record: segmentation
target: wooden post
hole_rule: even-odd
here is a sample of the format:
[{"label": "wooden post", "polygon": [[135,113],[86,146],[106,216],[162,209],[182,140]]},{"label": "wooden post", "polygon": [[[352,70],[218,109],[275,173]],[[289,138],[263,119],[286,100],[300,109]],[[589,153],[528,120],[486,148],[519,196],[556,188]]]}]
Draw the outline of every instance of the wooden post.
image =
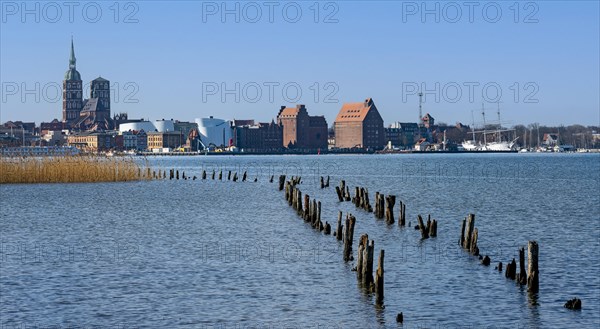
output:
[{"label": "wooden post", "polygon": [[223,174],[221,169],[219,172],[219,174],[218,179],[221,180],[222,180]]},{"label": "wooden post", "polygon": [[338,198],[339,202],[343,202],[343,199],[341,191],[339,186],[336,186],[335,188]]},{"label": "wooden post", "polygon": [[295,189],[297,190],[296,210],[299,215],[302,213],[302,193],[299,189]]},{"label": "wooden post", "polygon": [[431,225],[429,229],[429,236],[432,237],[436,237],[437,235],[437,222],[434,218],[434,220],[432,220]]},{"label": "wooden post", "polygon": [[176,170],[176,179],[179,180],[179,170]]},{"label": "wooden post", "polygon": [[473,230],[474,229],[475,219],[475,215],[473,214],[469,214],[467,219],[466,228],[466,233],[463,248],[470,250],[471,243]]},{"label": "wooden post", "polygon": [[228,170],[228,180],[231,180],[231,170]]},{"label": "wooden post", "polygon": [[477,245],[478,237],[478,229],[476,228],[474,228],[470,245],[470,253],[473,255],[478,256],[479,254],[479,249]]},{"label": "wooden post", "polygon": [[513,258],[512,262],[511,262],[506,265],[506,269],[505,276],[506,278],[510,278],[511,280],[515,280],[516,276],[516,262],[514,258]]},{"label": "wooden post", "polygon": [[352,201],[357,208],[360,207],[361,200],[360,199],[360,191],[358,186],[356,186],[355,189],[355,195]]},{"label": "wooden post", "polygon": [[342,240],[343,236],[342,227],[342,211],[339,211],[338,214],[338,219],[336,231],[336,239],[338,240]]},{"label": "wooden post", "polygon": [[274,179],[274,175],[271,175],[269,181],[271,183],[273,183]]},{"label": "wooden post", "polygon": [[429,238],[428,232],[426,229],[422,218],[419,214],[417,219],[418,221],[418,226],[421,233],[421,237],[422,239],[426,239]]},{"label": "wooden post", "polygon": [[386,215],[385,213],[386,218],[386,222],[389,224],[393,224],[394,222],[393,208],[395,204],[396,197],[393,195],[389,195],[386,199]]},{"label": "wooden post", "polygon": [[285,175],[281,175],[280,177],[279,175],[279,189],[280,191],[284,189],[283,188],[285,181],[286,177]]},{"label": "wooden post", "polygon": [[331,226],[327,221],[325,222],[324,233],[326,235],[330,235],[331,233]]},{"label": "wooden post", "polygon": [[202,175],[202,179],[205,180],[206,178],[206,172],[207,171],[203,170]]},{"label": "wooden post", "polygon": [[374,241],[372,240],[369,241],[367,236],[367,241],[365,246],[363,250],[362,264],[362,282],[365,287],[369,289],[373,281],[373,267]]},{"label": "wooden post", "polygon": [[461,235],[459,242],[459,245],[462,247],[464,247],[465,243],[465,232],[466,222],[466,218],[462,220]]},{"label": "wooden post", "polygon": [[325,186],[325,184],[323,176],[321,176],[320,179],[320,187],[322,190]]},{"label": "wooden post", "polygon": [[362,234],[359,240],[358,250],[357,257],[357,280],[362,283],[363,275],[363,263],[364,265],[363,259],[364,251],[368,243],[368,235],[366,234]]},{"label": "wooden post", "polygon": [[350,201],[351,199],[350,193],[349,190],[349,186],[346,186],[346,192],[345,201]]},{"label": "wooden post", "polygon": [[379,215],[379,205],[380,205],[379,201],[380,193],[377,191],[375,195],[375,209],[374,214],[377,219]]},{"label": "wooden post", "polygon": [[215,171],[213,168],[212,175],[211,179],[212,178],[213,181],[215,178]]},{"label": "wooden post", "polygon": [[517,280],[519,284],[524,285],[528,283],[527,278],[528,276],[525,269],[525,253],[524,248],[520,248],[519,251],[519,273],[517,277]]},{"label": "wooden post", "polygon": [[329,187],[330,179],[330,178],[328,175],[327,178],[326,182],[325,187]]},{"label": "wooden post", "polygon": [[352,260],[352,243],[354,231],[355,221],[355,217],[348,213],[346,220],[345,228],[344,233],[344,252],[343,257],[344,261],[348,262],[348,261]]},{"label": "wooden post", "polygon": [[382,305],[381,304],[383,303],[384,295],[384,250],[382,249],[379,256],[377,269],[375,277],[375,284],[376,304]]},{"label": "wooden post", "polygon": [[316,213],[316,219],[322,227],[321,216],[321,201],[319,201],[317,202]]},{"label": "wooden post", "polygon": [[539,290],[539,274],[538,261],[539,249],[537,241],[529,241],[528,244],[528,291],[532,293],[537,293]]},{"label": "wooden post", "polygon": [[310,198],[308,194],[305,194],[304,197],[304,210],[302,214],[303,219],[306,221],[310,219]]},{"label": "wooden post", "polygon": [[247,170],[246,172],[245,170],[242,178],[242,182],[245,182],[247,178]]}]

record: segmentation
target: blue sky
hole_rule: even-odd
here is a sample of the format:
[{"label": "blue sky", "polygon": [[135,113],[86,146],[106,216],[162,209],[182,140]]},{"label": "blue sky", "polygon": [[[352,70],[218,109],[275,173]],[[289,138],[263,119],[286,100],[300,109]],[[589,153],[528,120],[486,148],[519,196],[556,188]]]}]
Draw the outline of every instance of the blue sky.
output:
[{"label": "blue sky", "polygon": [[[68,66],[70,38],[74,38],[78,69],[85,84],[101,75],[113,83],[112,112],[127,112],[134,118],[191,120],[211,115],[223,118],[271,120],[282,105],[306,104],[310,114],[324,115],[330,125],[344,102],[359,102],[370,96],[374,99],[387,125],[394,121],[416,121],[418,113],[417,89],[425,89],[423,112],[428,112],[440,122],[470,124],[473,110],[478,123],[483,102],[490,120],[495,119],[499,91],[502,120],[508,125],[522,123],[600,125],[599,8],[598,1],[489,2],[354,1],[324,2],[232,2],[168,1],[76,2],[71,15],[69,2],[26,2],[2,1],[0,52],[2,91],[0,120],[48,121],[61,116],[61,99],[57,92]],[[230,10],[223,18],[223,9]]]}]

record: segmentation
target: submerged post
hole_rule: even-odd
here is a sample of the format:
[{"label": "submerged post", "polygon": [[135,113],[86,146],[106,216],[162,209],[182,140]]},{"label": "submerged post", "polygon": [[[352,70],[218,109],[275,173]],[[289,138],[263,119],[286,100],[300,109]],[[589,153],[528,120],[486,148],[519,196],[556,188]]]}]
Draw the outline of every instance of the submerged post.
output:
[{"label": "submerged post", "polygon": [[539,251],[538,247],[538,243],[535,241],[529,241],[528,246],[528,291],[536,294],[539,290],[539,278],[538,257]]},{"label": "submerged post", "polygon": [[346,220],[344,234],[344,253],[343,257],[345,262],[352,260],[352,245],[353,237],[355,222],[355,217],[350,214],[348,214]]},{"label": "submerged post", "polygon": [[384,255],[385,251],[382,249],[379,256],[377,270],[375,276],[375,284],[376,304],[382,305],[381,304],[383,303],[384,295]]}]

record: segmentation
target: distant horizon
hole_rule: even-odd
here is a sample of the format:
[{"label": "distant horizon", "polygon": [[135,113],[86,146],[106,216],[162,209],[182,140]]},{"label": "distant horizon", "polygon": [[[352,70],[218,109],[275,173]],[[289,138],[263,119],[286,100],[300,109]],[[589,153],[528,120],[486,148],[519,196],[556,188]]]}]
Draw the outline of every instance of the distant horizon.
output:
[{"label": "distant horizon", "polygon": [[[117,7],[107,3],[78,3],[71,18],[66,3],[29,3],[27,8],[16,2],[3,2],[0,38],[0,78],[2,85],[0,121],[49,122],[61,118],[62,99],[60,89],[68,64],[71,36],[74,40],[77,64],[84,86],[84,99],[90,95],[85,86],[99,75],[111,82],[111,114],[126,112],[131,119],[171,119],[185,121],[211,116],[224,119],[253,119],[259,123],[274,120],[280,107],[305,104],[310,115],[324,115],[330,127],[343,104],[373,99],[387,127],[394,122],[417,122],[419,106],[418,92],[424,92],[423,114],[430,113],[438,123],[472,125],[472,113],[480,124],[482,102],[490,124],[496,121],[496,100],[500,99],[502,125],[508,127],[538,123],[544,126],[600,126],[600,41],[599,4],[595,2],[533,2],[533,7],[520,2],[518,10],[509,3],[478,2],[471,17],[465,2],[453,7],[447,3],[433,2],[423,9],[419,3],[351,2],[305,3],[280,3],[269,13],[269,2],[244,3],[228,2],[223,9],[220,2],[121,2]],[[451,15],[458,9],[462,15]],[[58,7],[62,14],[54,15]],[[101,14],[93,16],[97,8]],[[494,16],[494,9],[502,13]]]}]

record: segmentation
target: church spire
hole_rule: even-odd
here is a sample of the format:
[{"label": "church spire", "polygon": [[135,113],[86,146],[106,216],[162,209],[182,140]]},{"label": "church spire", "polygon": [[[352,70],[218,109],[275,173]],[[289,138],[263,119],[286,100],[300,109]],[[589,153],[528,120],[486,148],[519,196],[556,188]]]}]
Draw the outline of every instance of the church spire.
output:
[{"label": "church spire", "polygon": [[71,43],[71,52],[69,62],[69,68],[71,69],[75,69],[76,67],[76,60],[74,50],[73,36],[72,38]]}]

